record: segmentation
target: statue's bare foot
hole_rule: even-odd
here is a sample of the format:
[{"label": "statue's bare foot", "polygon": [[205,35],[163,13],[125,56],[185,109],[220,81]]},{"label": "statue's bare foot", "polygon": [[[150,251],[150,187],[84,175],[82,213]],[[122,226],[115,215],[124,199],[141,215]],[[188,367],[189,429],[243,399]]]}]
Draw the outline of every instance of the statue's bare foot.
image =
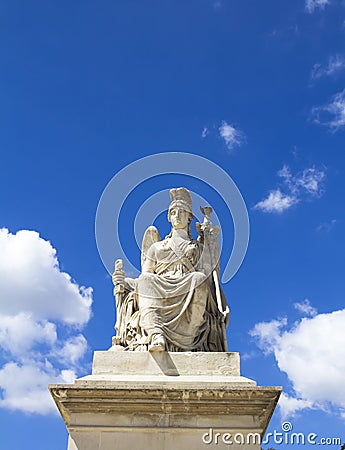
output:
[{"label": "statue's bare foot", "polygon": [[165,340],[163,336],[159,334],[156,334],[152,336],[151,344],[149,345],[148,349],[150,352],[157,351],[165,351]]}]

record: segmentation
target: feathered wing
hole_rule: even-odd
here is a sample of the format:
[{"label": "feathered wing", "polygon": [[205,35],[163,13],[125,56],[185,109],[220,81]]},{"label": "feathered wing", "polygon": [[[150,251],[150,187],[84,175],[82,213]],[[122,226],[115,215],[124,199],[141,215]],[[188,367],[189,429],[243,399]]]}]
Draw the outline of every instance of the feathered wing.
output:
[{"label": "feathered wing", "polygon": [[144,263],[146,258],[147,253],[150,247],[155,243],[159,241],[161,241],[161,237],[156,227],[155,226],[151,226],[146,229],[146,230],[143,237],[142,243],[141,262],[142,267]]}]

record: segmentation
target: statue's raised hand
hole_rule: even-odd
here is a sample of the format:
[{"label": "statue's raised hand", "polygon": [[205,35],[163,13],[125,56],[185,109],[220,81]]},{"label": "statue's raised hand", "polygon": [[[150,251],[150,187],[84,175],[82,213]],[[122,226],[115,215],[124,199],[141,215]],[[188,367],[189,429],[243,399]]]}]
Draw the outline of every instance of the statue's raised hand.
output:
[{"label": "statue's raised hand", "polygon": [[120,285],[124,285],[125,281],[125,277],[124,273],[118,272],[114,272],[112,276],[112,281],[114,285],[115,286]]},{"label": "statue's raised hand", "polygon": [[122,260],[117,260],[115,264],[115,270],[112,276],[112,281],[115,287],[116,286],[124,286],[125,282],[125,273],[123,269],[123,265]]}]

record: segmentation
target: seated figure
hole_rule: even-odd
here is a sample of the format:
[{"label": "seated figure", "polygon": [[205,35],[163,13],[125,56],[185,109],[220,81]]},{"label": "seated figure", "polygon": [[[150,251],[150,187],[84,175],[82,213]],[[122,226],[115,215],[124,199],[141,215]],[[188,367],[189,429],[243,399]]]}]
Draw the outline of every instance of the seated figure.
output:
[{"label": "seated figure", "polygon": [[190,223],[193,219],[191,195],[185,187],[170,190],[171,203],[168,212],[168,219],[172,226],[170,234],[162,241],[156,228],[152,226],[147,229],[143,238],[142,253],[142,272],[138,279],[125,278],[121,260],[116,261],[113,279],[117,308],[116,335],[113,339],[113,345],[120,346],[125,350],[142,351],[226,351],[227,347],[225,331],[228,319],[229,311],[223,292],[219,285],[219,253],[217,239],[220,227],[213,227],[209,219],[211,207],[201,208],[205,215],[204,223],[195,225],[199,236],[196,241],[191,237]]}]

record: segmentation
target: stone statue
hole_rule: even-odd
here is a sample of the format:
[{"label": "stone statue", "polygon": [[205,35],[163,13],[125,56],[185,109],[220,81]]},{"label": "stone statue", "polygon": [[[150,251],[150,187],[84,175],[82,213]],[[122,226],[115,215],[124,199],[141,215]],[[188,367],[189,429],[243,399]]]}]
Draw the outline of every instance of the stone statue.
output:
[{"label": "stone statue", "polygon": [[168,219],[172,226],[171,233],[162,240],[157,229],[151,225],[145,232],[142,245],[142,272],[138,279],[126,278],[122,265],[122,260],[116,260],[113,279],[117,310],[117,320],[115,325],[116,335],[113,339],[113,350],[146,351],[207,351],[218,352],[227,351],[227,346],[225,330],[228,322],[229,310],[225,297],[219,283],[219,251],[217,238],[220,228],[212,225],[210,218],[212,208],[208,206],[200,209],[204,215],[203,223],[195,223],[199,239],[195,240],[191,236],[190,224],[194,217],[192,211],[192,201],[189,191],[184,188],[170,189],[171,201],[168,212]]}]

